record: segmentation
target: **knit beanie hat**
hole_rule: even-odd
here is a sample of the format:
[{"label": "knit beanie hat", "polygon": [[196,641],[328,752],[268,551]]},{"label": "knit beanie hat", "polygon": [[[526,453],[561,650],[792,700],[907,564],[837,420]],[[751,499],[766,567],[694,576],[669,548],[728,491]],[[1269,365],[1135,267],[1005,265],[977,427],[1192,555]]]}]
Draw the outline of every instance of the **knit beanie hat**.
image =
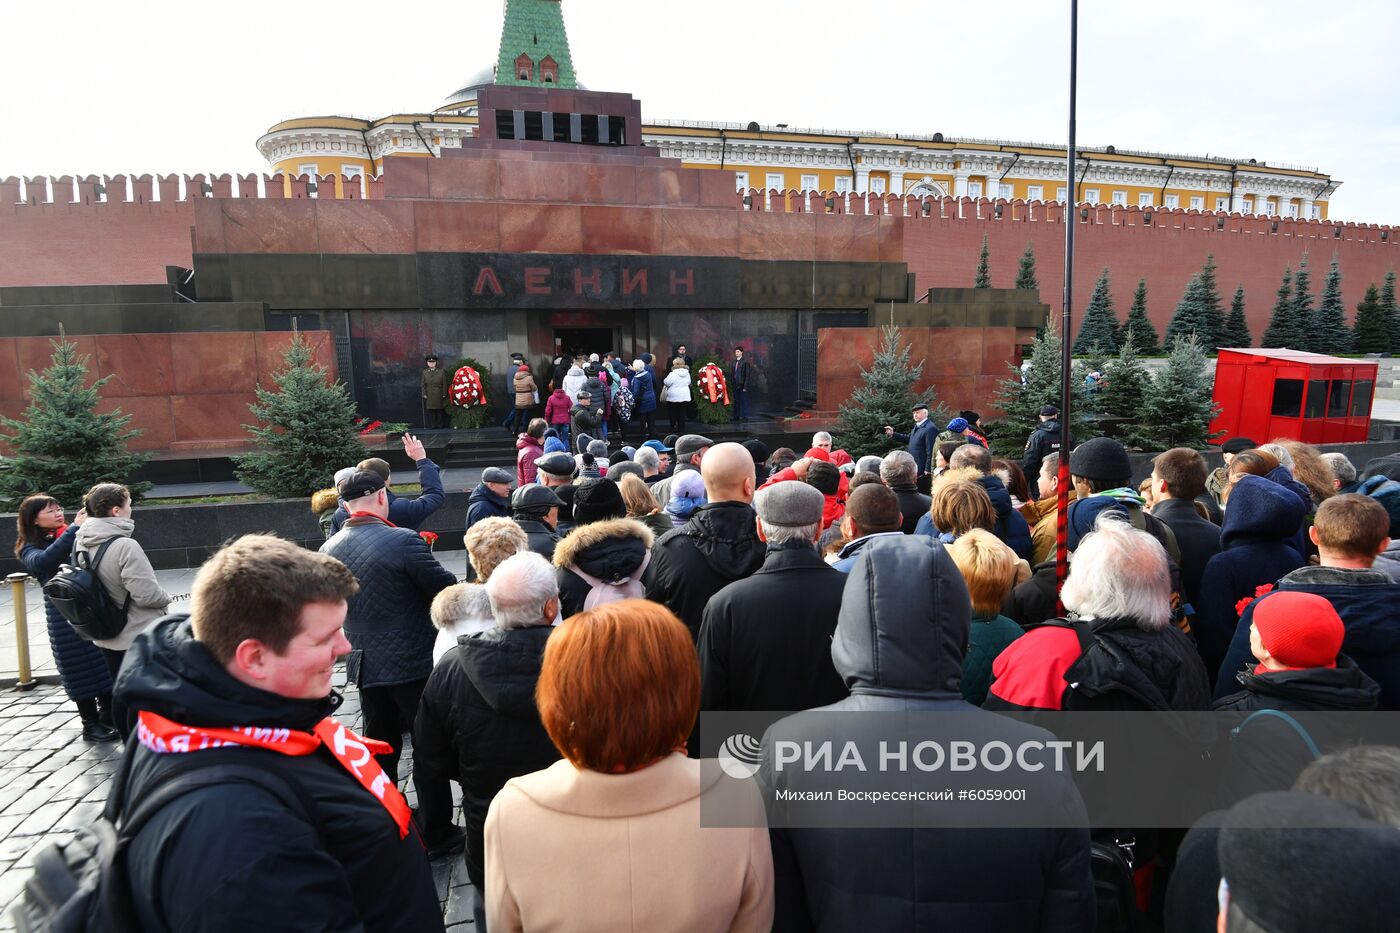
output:
[{"label": "knit beanie hat", "polygon": [[592,455],[594,458],[606,460],[608,456],[608,447],[607,442],[600,439],[594,439],[589,442],[586,448],[586,452]]},{"label": "knit beanie hat", "polygon": [[1280,666],[1296,669],[1315,668],[1334,668],[1345,636],[1345,627],[1332,604],[1319,594],[1280,590],[1268,594],[1254,604],[1252,619],[1263,646]]},{"label": "knit beanie hat", "polygon": [[572,484],[560,487],[554,487],[553,490],[560,502],[558,517],[558,523],[574,523],[573,508],[578,486]]},{"label": "knit beanie hat", "polygon": [[768,445],[756,438],[751,438],[743,442],[742,446],[749,452],[754,463],[765,463],[771,455],[771,451]]},{"label": "knit beanie hat", "polygon": [[574,493],[572,515],[576,524],[580,526],[599,521],[625,517],[626,507],[618,486],[614,481],[606,478],[585,480],[577,485]]},{"label": "knit beanie hat", "polygon": [[607,459],[610,466],[614,464],[626,461],[630,459],[626,453],[622,450],[618,450],[609,455]]},{"label": "knit beanie hat", "polygon": [[1132,466],[1126,450],[1120,442],[1109,437],[1100,437],[1086,441],[1073,449],[1070,456],[1070,471],[1072,475],[1094,480],[1129,483],[1132,473]]},{"label": "knit beanie hat", "polygon": [[1237,454],[1247,450],[1253,449],[1258,446],[1253,440],[1246,437],[1234,437],[1226,440],[1221,446],[1222,453]]}]

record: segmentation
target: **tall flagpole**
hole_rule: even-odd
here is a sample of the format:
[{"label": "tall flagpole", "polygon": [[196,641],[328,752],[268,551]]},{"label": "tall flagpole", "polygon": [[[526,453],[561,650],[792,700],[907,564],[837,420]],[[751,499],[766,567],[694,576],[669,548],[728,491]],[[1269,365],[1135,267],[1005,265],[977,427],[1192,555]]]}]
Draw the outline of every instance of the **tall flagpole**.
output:
[{"label": "tall flagpole", "polygon": [[[1056,555],[1057,595],[1063,586],[1068,572],[1068,523],[1072,405],[1072,339],[1071,320],[1075,229],[1078,223],[1075,178],[1077,151],[1076,127],[1077,85],[1077,20],[1078,0],[1070,0],[1069,114],[1066,169],[1067,195],[1064,211],[1065,232],[1064,275],[1060,336],[1062,341],[1060,418],[1061,422],[1060,452],[1057,491],[1057,536]],[[1062,616],[1064,612],[1062,604],[1057,607]]]}]

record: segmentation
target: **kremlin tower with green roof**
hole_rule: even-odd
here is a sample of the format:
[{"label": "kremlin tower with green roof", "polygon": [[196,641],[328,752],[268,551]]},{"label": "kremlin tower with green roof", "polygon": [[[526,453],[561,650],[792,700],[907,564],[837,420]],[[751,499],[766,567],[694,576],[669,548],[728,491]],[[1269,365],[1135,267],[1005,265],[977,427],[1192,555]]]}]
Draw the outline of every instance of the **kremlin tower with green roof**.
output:
[{"label": "kremlin tower with green roof", "polygon": [[506,0],[503,29],[494,83],[504,86],[536,86],[575,89],[577,85],[560,0]]}]

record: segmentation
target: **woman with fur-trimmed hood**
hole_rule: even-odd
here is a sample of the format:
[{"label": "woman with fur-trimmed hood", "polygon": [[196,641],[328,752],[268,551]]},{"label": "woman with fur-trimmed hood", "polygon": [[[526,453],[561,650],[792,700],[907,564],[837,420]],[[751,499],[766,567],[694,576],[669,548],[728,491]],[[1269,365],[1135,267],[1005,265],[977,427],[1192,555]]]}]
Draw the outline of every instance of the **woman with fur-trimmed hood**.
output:
[{"label": "woman with fur-trimmed hood", "polygon": [[491,517],[477,522],[465,533],[464,540],[470,569],[476,581],[449,586],[435,597],[430,610],[431,621],[439,631],[433,650],[433,666],[457,645],[461,637],[495,628],[496,623],[484,585],[496,567],[507,558],[529,548],[528,539],[521,527],[509,518]]},{"label": "woman with fur-trimmed hood", "polygon": [[654,536],[651,530],[636,520],[626,518],[626,506],[617,484],[608,478],[586,480],[578,485],[574,501],[575,530],[557,544],[554,555],[562,617],[566,619],[574,614],[614,600],[645,597],[642,577],[649,562]]}]

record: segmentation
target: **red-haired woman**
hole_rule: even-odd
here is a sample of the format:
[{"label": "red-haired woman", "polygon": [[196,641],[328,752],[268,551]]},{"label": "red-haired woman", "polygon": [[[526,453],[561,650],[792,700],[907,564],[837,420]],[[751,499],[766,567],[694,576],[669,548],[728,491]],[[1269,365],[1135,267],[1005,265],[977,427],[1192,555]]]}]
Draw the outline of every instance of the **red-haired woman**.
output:
[{"label": "red-haired woman", "polygon": [[[547,769],[510,780],[492,802],[485,826],[487,927],[494,933],[531,929],[610,930],[768,931],[774,911],[771,850],[756,793],[685,756],[685,743],[697,716],[700,685],[698,663],[689,630],[665,607],[645,600],[623,600],[572,616],[555,631],[546,647],[535,699],[546,731],[565,758]],[[752,804],[755,828],[701,828],[701,798]]]},{"label": "red-haired woman", "polygon": [[[112,726],[111,707],[112,679],[100,650],[93,644],[80,638],[54,606],[45,598],[46,626],[53,657],[66,693],[75,702],[81,718],[83,739],[94,742],[118,740],[119,735]],[[29,574],[43,584],[57,572],[60,566],[70,561],[77,530],[87,517],[81,509],[71,524],[65,524],[62,505],[46,493],[25,497],[18,508],[15,553]]]}]

